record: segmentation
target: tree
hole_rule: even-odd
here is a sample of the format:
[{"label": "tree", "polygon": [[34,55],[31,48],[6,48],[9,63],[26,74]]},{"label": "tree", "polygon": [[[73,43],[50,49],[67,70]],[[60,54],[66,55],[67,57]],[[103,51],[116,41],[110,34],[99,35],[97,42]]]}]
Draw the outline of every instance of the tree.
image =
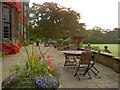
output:
[{"label": "tree", "polygon": [[[70,33],[70,35],[75,35],[77,29],[85,30],[84,29],[84,24],[81,24],[79,23],[80,19],[80,13],[76,12],[77,11],[72,10],[69,8],[64,7],[52,2],[53,3],[50,3],[46,2],[41,5],[42,4],[37,4],[33,3],[33,5],[30,9],[30,22],[33,28],[30,30],[34,30],[30,32],[34,32],[36,35],[37,36],[47,38],[62,38],[66,35],[66,31],[69,31]],[[38,33],[35,33],[36,32]]]},{"label": "tree", "polygon": [[85,31],[85,36],[84,43],[88,43],[99,44],[117,44],[118,42],[118,34],[119,36],[118,31],[120,30],[116,29],[112,30],[112,31],[108,29],[105,30],[100,27],[95,26],[95,27],[92,28],[94,29],[88,30]]}]

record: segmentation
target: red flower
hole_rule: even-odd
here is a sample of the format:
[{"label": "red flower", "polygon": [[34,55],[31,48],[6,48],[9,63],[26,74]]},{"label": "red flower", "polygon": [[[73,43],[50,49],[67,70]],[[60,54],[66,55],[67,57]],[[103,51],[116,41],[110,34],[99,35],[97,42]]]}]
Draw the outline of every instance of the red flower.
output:
[{"label": "red flower", "polygon": [[50,54],[48,55],[47,56],[48,59],[52,57],[51,56]]},{"label": "red flower", "polygon": [[2,50],[7,54],[15,54],[20,51],[20,47],[16,44],[14,43],[7,44],[9,43],[2,43]]},{"label": "red flower", "polygon": [[48,65],[51,66],[52,66],[52,61],[48,60]]},{"label": "red flower", "polygon": [[42,56],[40,55],[37,57],[40,59],[42,59]]}]

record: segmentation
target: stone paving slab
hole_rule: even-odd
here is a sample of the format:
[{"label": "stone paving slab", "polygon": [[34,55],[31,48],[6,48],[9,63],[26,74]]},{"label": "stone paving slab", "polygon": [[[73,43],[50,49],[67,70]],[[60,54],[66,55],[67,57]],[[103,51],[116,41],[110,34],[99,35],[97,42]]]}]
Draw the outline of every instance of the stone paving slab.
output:
[{"label": "stone paving slab", "polygon": [[[98,63],[96,63],[96,66],[100,72],[97,77],[91,72],[90,73],[92,77],[92,79],[88,79],[88,75],[86,74],[85,76],[81,76],[81,80],[79,81],[77,77],[74,77],[74,75],[76,68],[72,67],[63,68],[65,67],[63,67],[64,61],[65,58],[63,53],[61,53],[61,51],[56,49],[53,47],[43,47],[41,44],[42,51],[44,52],[49,49],[49,52],[48,50],[47,54],[51,54],[53,58],[53,62],[58,65],[59,65],[60,69],[61,69],[60,88],[118,88],[118,81],[119,81],[118,77],[118,73],[114,72],[113,69],[110,68],[106,66],[102,65]],[[14,55],[8,55],[2,58],[2,60],[0,59],[0,64],[1,62],[2,61],[2,65],[1,63],[0,66],[2,67],[2,71],[0,68],[0,76],[2,76],[2,79],[0,77],[0,80],[4,79],[9,75],[10,75],[9,68],[13,65],[17,63],[20,63],[21,66],[24,66],[25,64],[25,59],[27,58],[26,55],[24,48],[22,46],[21,52],[18,53]],[[39,54],[39,50],[38,47],[35,46],[34,49],[35,49],[35,53],[38,54]],[[31,45],[27,46],[27,48],[28,49],[30,53],[31,51]],[[1,74],[2,72],[2,75]]]}]

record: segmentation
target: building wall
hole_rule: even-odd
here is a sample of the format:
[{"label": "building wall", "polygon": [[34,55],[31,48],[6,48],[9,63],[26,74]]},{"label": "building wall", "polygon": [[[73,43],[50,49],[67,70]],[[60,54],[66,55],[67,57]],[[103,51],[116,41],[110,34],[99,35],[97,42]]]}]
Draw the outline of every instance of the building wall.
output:
[{"label": "building wall", "polygon": [[2,43],[2,2],[0,2],[0,43]]},{"label": "building wall", "polygon": [[[0,2],[0,45],[2,42],[2,2]],[[1,44],[0,46],[0,50],[2,50]]]},{"label": "building wall", "polygon": [[[28,22],[29,18],[28,17],[29,16],[24,17],[24,11],[25,13],[24,8],[24,3],[22,2],[20,2],[21,11],[18,13],[19,12],[15,9],[16,8],[8,4],[0,2],[0,31],[1,35],[0,33],[0,38],[3,38],[2,35],[3,28],[2,23],[2,21],[1,21],[3,17],[2,16],[2,12],[1,14],[2,10],[2,7],[5,5],[9,6],[11,13],[10,17],[11,21],[11,37],[13,42],[16,42],[19,38],[17,34],[17,30],[21,33],[24,38],[28,41],[28,34],[29,36],[28,32],[29,34],[28,28],[29,30],[29,27],[28,24],[29,26]],[[27,3],[27,7],[29,10],[29,3]],[[19,13],[21,17],[19,22],[19,19]],[[26,20],[27,17],[27,21],[27,22],[23,20]],[[1,44],[2,42],[0,39],[1,43],[0,41]],[[3,40],[4,43],[4,38]],[[26,14],[28,15],[28,13]]]},{"label": "building wall", "polygon": [[29,42],[29,2],[24,2],[24,38],[28,40],[26,41]]}]

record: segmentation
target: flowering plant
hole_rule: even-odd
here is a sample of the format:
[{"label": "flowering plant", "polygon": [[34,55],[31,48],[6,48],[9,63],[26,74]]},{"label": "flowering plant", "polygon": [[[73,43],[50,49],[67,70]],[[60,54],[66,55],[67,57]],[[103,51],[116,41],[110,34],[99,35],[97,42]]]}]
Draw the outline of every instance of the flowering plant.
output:
[{"label": "flowering plant", "polygon": [[[11,75],[3,81],[2,86],[2,88],[58,88],[59,84],[59,81],[60,73],[58,69],[54,63],[52,61],[51,55],[47,55],[47,57],[45,57],[45,56],[47,52],[47,51],[44,53],[42,53],[41,48],[38,46],[39,47],[40,55],[35,55],[34,50],[33,44],[32,47],[32,53],[33,54],[29,55],[28,51],[24,45],[24,47],[26,51],[28,58],[26,62],[26,67],[22,68],[19,64],[13,66],[9,71],[14,73]],[[23,42],[25,41],[23,40],[22,40]]]},{"label": "flowering plant", "polygon": [[21,47],[22,47],[22,43],[20,42],[15,43],[11,42],[9,43],[2,43],[2,51],[6,54],[15,54],[19,52]]}]

